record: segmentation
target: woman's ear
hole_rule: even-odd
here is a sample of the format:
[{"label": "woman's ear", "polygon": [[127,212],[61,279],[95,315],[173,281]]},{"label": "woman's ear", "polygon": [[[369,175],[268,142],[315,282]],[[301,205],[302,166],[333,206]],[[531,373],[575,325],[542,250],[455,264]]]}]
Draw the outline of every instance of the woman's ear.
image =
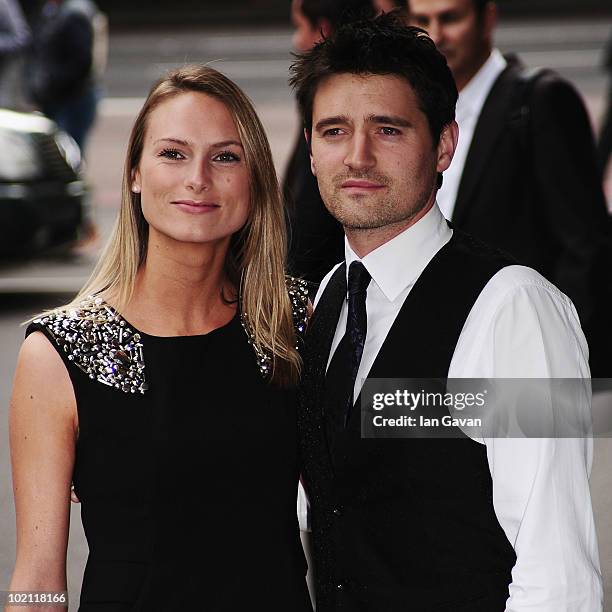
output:
[{"label": "woman's ear", "polygon": [[138,169],[136,169],[132,171],[131,190],[134,193],[139,193],[141,192],[141,188],[140,173]]}]

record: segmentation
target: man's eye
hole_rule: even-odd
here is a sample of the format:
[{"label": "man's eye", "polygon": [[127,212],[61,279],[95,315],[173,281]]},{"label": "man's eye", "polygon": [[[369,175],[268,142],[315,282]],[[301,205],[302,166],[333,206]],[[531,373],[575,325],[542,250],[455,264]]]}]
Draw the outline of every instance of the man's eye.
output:
[{"label": "man's eye", "polygon": [[413,24],[426,30],[429,24],[429,20],[427,18],[418,16],[413,16],[412,20]]},{"label": "man's eye", "polygon": [[451,12],[452,13],[447,13],[440,16],[440,23],[443,25],[452,24],[457,22],[461,20],[461,15],[457,13]]},{"label": "man's eye", "polygon": [[392,127],[383,127],[382,126],[381,131],[384,135],[399,135],[400,133],[401,132],[397,129]]},{"label": "man's eye", "polygon": [[324,131],[323,134],[324,137],[331,136],[337,136],[341,134],[343,129],[339,128],[331,128]]},{"label": "man's eye", "polygon": [[164,149],[159,153],[159,157],[164,157],[173,160],[177,160],[184,159],[184,155],[180,151],[176,149]]},{"label": "man's eye", "polygon": [[240,161],[240,157],[234,153],[230,151],[223,151],[215,156],[212,161],[216,161],[224,163],[228,163]]}]

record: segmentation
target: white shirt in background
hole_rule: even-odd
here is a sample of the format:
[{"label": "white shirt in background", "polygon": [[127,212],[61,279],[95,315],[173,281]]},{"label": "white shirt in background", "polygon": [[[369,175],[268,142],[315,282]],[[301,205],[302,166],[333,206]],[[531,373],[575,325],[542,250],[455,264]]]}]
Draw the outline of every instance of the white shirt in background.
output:
[{"label": "white shirt in background", "polygon": [[437,194],[437,202],[443,214],[447,219],[451,220],[461,179],[477,122],[485,102],[497,78],[506,67],[507,63],[499,50],[494,49],[487,60],[476,74],[462,90],[459,95],[456,107],[456,118],[459,128],[459,138],[457,148],[450,166],[443,174],[443,183]]}]

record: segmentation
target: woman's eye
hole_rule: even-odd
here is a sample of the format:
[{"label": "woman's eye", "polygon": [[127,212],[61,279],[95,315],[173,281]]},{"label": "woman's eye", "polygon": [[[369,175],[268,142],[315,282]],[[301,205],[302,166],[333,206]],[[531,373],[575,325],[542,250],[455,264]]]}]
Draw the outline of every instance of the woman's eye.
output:
[{"label": "woman's eye", "polygon": [[163,149],[159,154],[160,157],[164,157],[171,160],[177,160],[184,159],[184,155],[180,151],[176,149]]},{"label": "woman's eye", "polygon": [[240,161],[240,157],[236,154],[230,151],[225,151],[216,155],[212,160],[225,163],[235,162]]}]

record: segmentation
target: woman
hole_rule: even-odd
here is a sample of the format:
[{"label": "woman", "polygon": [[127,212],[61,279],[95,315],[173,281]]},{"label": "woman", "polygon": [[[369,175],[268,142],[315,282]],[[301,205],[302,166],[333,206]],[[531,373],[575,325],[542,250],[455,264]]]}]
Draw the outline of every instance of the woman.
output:
[{"label": "woman", "polygon": [[10,416],[10,426],[17,519],[17,559],[10,590],[64,590],[70,482],[82,503],[82,520],[90,550],[81,593],[81,611],[112,612],[127,610],[311,610],[304,578],[305,566],[296,523],[297,466],[295,420],[291,389],[300,371],[295,339],[304,328],[306,291],[301,283],[285,280],[283,212],[270,151],[263,129],[248,99],[231,81],[210,67],[190,66],[174,71],[154,85],[132,129],[124,173],[121,212],[111,240],[89,282],[72,303],[33,321],[19,356]]}]

